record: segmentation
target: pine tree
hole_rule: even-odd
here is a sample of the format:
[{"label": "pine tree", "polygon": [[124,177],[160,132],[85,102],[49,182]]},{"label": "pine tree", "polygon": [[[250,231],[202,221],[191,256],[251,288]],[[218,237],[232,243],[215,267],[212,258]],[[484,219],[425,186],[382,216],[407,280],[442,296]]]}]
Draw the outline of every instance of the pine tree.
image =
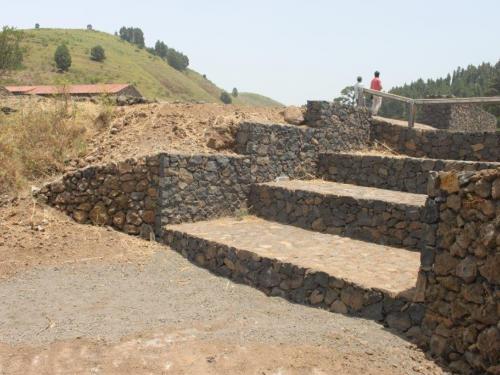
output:
[{"label": "pine tree", "polygon": [[154,49],[157,56],[159,56],[162,58],[166,58],[167,56],[168,49],[167,45],[163,42],[158,40],[155,45]]}]

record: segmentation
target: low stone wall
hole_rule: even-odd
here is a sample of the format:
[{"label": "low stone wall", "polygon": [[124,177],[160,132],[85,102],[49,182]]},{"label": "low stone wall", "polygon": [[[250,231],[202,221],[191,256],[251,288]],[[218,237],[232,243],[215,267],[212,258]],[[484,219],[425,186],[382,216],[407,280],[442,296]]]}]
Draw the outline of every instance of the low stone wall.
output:
[{"label": "low stone wall", "polygon": [[[160,154],[152,157],[127,160],[121,163],[89,167],[66,175],[61,179],[42,188],[37,195],[49,204],[65,212],[80,223],[91,223],[97,225],[110,225],[129,234],[141,234],[148,239],[154,231],[158,235],[163,225],[184,222],[203,220],[223,216],[232,215],[245,208],[251,184],[260,181],[270,181],[283,173],[283,165],[270,163],[254,164],[259,157],[252,155],[247,156],[229,155],[213,155]],[[318,153],[313,153],[310,157],[310,177],[315,173],[312,166]],[[295,165],[300,165],[298,157],[291,155],[287,162]]]},{"label": "low stone wall", "polygon": [[352,131],[352,128],[359,128],[360,124],[365,124],[369,121],[371,114],[367,108],[362,108],[350,106],[345,106],[334,102],[322,101],[308,101],[306,110],[305,119],[307,125],[311,127],[318,128],[324,127],[343,128],[347,131]]},{"label": "low stone wall", "polygon": [[419,106],[417,118],[419,122],[430,125],[436,128],[452,131],[465,132],[495,132],[497,128],[497,121],[495,117],[481,108],[481,106],[474,104],[463,104],[459,105],[441,104],[424,105]]},{"label": "low stone wall", "polygon": [[491,161],[495,162],[500,161],[500,132],[463,133],[440,130],[435,131],[404,127],[377,120],[372,120],[372,127],[371,138],[372,142],[381,142],[394,151],[403,154],[414,157],[423,157],[437,159],[446,159],[480,161]]},{"label": "low stone wall", "polygon": [[163,237],[163,242],[180,253],[193,262],[212,271],[217,274],[254,287],[269,295],[282,297],[294,302],[322,308],[333,312],[349,314],[379,321],[418,340],[421,338],[420,326],[424,313],[424,306],[420,303],[413,303],[400,296],[392,296],[377,290],[366,290],[346,281],[312,269],[308,269],[282,262],[276,259],[261,257],[254,253],[244,250],[240,250],[203,239],[190,236],[184,233],[173,230],[166,230]]},{"label": "low stone wall", "polygon": [[463,172],[458,174],[454,172],[443,172],[433,175],[429,190],[429,205],[435,208],[435,218],[436,237],[435,246],[428,245],[422,259],[422,275],[428,284],[425,290],[425,301],[427,308],[423,325],[424,330],[430,337],[430,349],[433,354],[446,361],[453,370],[464,374],[475,373],[499,373],[500,349],[500,208],[500,168],[475,173]]},{"label": "low stone wall", "polygon": [[292,178],[312,178],[316,175],[318,154],[327,151],[342,151],[362,149],[368,147],[370,131],[370,123],[367,121],[356,125],[344,123],[320,128],[313,128],[305,126],[279,125],[273,125],[253,123],[245,123],[241,124],[237,133],[235,151],[241,154],[250,156],[252,168],[252,175],[256,177],[255,182],[262,182],[271,180],[282,175]]},{"label": "low stone wall", "polygon": [[266,180],[267,170],[255,171],[255,175],[251,175],[250,158],[241,156],[164,154],[100,166],[93,166],[65,175],[59,180],[45,186],[36,195],[49,204],[65,212],[80,223],[90,223],[96,225],[110,225],[117,229],[133,235],[140,234],[146,238],[150,238],[152,233],[159,234],[163,225],[182,222],[202,220],[225,215],[231,215],[245,207],[247,198],[253,178]]},{"label": "low stone wall", "polygon": [[319,155],[318,177],[328,180],[345,183],[413,193],[426,194],[429,171],[474,171],[498,167],[500,163],[477,162],[435,159],[423,159],[408,157],[390,157],[392,156],[340,153],[325,153]]},{"label": "low stone wall", "polygon": [[347,197],[340,197],[301,190],[289,190],[282,187],[263,184],[252,186],[249,201],[252,213],[269,220],[275,221],[317,231],[346,236],[376,243],[394,246],[404,246],[411,249],[418,249],[422,246],[421,242],[425,236],[426,226],[424,222],[424,207],[419,207],[402,204],[396,204],[379,201],[358,199]]},{"label": "low stone wall", "polygon": [[57,181],[43,187],[36,195],[47,203],[65,212],[79,223],[91,223],[95,225],[110,225],[117,229],[133,235],[141,233],[148,238],[153,232],[158,219],[158,193],[160,156],[153,156],[137,159],[130,159],[116,164],[114,163],[102,166],[93,166],[67,174]]},{"label": "low stone wall", "polygon": [[250,171],[250,161],[248,157],[216,155],[178,155],[164,154],[161,160],[160,197],[162,225],[201,220],[227,215],[231,215],[246,205],[246,201],[252,179]]}]

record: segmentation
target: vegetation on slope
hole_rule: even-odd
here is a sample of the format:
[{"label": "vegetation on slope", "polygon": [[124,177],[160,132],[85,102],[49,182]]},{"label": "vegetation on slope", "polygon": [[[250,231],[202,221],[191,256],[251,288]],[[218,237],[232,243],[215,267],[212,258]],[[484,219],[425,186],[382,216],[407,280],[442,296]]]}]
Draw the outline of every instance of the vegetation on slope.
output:
[{"label": "vegetation on slope", "polygon": [[[175,69],[159,56],[154,56],[145,49],[124,40],[119,37],[102,32],[92,30],[70,29],[35,29],[24,31],[23,46],[25,50],[22,68],[12,72],[1,80],[1,84],[35,85],[39,84],[100,83],[133,83],[144,96],[151,98],[174,100],[193,100],[209,102],[220,102],[219,98],[222,90],[206,78],[194,71],[189,69],[179,71]],[[68,72],[62,74],[58,72],[54,62],[54,53],[57,46],[65,43],[71,52],[72,64]],[[105,51],[106,58],[103,62],[94,61],[89,58],[91,49],[97,45],[102,46]],[[272,105],[262,98],[261,104]],[[238,104],[247,104],[243,97]]]},{"label": "vegetation on slope", "polygon": [[14,191],[26,185],[28,181],[42,179],[64,170],[66,159],[77,158],[85,154],[90,131],[95,134],[94,127],[99,126],[94,120],[95,113],[90,109],[96,107],[89,103],[75,103],[69,100],[56,100],[48,102],[34,98],[28,98],[22,101],[16,101],[11,104],[4,102],[10,106],[14,105],[18,108],[14,114],[6,115],[0,112],[0,194],[9,191]]},{"label": "vegetation on slope", "polygon": [[258,106],[267,107],[265,106],[274,107],[280,107],[284,105],[268,97],[261,95],[253,93],[240,92],[236,98],[233,98],[233,103],[238,104],[254,106]]}]

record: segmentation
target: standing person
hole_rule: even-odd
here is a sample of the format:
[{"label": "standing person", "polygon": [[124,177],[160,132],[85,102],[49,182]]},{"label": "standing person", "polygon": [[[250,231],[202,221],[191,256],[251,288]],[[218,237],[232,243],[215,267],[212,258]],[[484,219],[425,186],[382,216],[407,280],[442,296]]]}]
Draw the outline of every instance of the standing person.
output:
[{"label": "standing person", "polygon": [[[380,91],[382,90],[382,86],[381,81],[379,77],[380,76],[380,72],[375,70],[374,77],[371,82],[370,88],[373,90]],[[379,96],[373,95],[371,110],[371,111],[373,115],[377,115],[382,103],[382,98]]]},{"label": "standing person", "polygon": [[363,89],[364,87],[362,83],[362,77],[358,75],[356,84],[354,86],[354,101],[356,106],[360,107],[364,107],[365,105],[365,99],[363,93]]}]

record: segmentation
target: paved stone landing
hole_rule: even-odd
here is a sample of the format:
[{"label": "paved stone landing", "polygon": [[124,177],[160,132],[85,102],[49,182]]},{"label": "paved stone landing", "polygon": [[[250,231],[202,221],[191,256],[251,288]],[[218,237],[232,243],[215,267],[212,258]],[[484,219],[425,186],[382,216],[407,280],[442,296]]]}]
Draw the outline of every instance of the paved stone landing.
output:
[{"label": "paved stone landing", "polygon": [[427,196],[423,194],[417,194],[398,191],[388,190],[372,187],[368,187],[327,181],[316,179],[318,180],[292,180],[267,183],[261,184],[272,187],[279,187],[291,190],[299,190],[326,195],[332,195],[338,197],[349,197],[358,200],[373,200],[382,201],[388,203],[424,207]]},{"label": "paved stone landing", "polygon": [[167,226],[166,233],[182,233],[189,238],[195,238],[241,250],[245,250],[261,257],[273,259],[306,269],[321,271],[355,285],[363,289],[375,289],[393,297],[398,296],[410,299],[416,283],[420,260],[419,254],[414,252],[333,235],[314,232],[291,226],[268,221],[252,216],[247,216],[242,219],[226,218],[209,221]]}]

